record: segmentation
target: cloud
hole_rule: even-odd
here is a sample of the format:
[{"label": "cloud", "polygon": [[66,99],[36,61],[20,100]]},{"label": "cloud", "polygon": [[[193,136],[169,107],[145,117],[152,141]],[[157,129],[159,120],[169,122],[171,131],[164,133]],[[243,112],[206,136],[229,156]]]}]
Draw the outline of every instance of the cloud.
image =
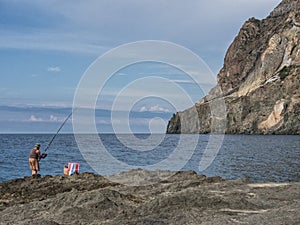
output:
[{"label": "cloud", "polygon": [[117,72],[116,74],[122,76],[128,76],[128,74],[126,73],[121,72]]},{"label": "cloud", "polygon": [[61,70],[61,68],[57,66],[55,67],[49,67],[48,66],[47,71],[52,72],[60,72]]},{"label": "cloud", "polygon": [[50,121],[57,122],[59,121],[58,117],[51,115],[50,116]]},{"label": "cloud", "polygon": [[139,111],[140,112],[162,112],[169,113],[170,111],[169,109],[162,107],[158,105],[153,106],[150,107],[142,106]]},{"label": "cloud", "polygon": [[110,49],[113,46],[104,46],[98,43],[102,40],[99,36],[95,36],[94,32],[90,32],[87,36],[89,37],[82,37],[78,31],[73,31],[73,33],[77,33],[82,38],[74,38],[74,34],[70,33],[63,32],[57,29],[58,30],[30,30],[25,33],[18,31],[4,30],[0,30],[0,48],[7,49],[32,50],[41,50],[52,51],[67,52],[84,54],[91,55],[98,55]]},{"label": "cloud", "polygon": [[[4,28],[0,33],[0,47],[5,48],[36,49],[62,51],[72,51],[97,54],[103,54],[104,46],[107,50],[112,47],[132,41],[147,39],[160,39],[172,41],[200,51],[214,47],[219,49],[232,40],[245,20],[253,16],[263,19],[281,0],[270,0],[266,1],[256,0],[251,1],[245,0],[228,0],[204,1],[192,0],[187,3],[183,1],[178,1],[164,0],[160,2],[147,0],[143,1],[138,0],[118,1],[105,1],[91,0],[87,5],[85,1],[65,1],[49,0],[41,1],[31,0],[22,5],[19,1],[17,5],[14,1],[4,1],[4,6],[9,5],[7,15],[14,14],[13,8],[17,6],[21,12],[27,10],[21,18],[25,21],[18,21],[23,26],[18,32],[12,27],[8,29]],[[37,13],[39,17],[38,24],[31,17]]]},{"label": "cloud", "polygon": [[106,118],[96,118],[96,123],[98,124],[107,125],[111,125],[111,122],[109,118],[104,119]]},{"label": "cloud", "polygon": [[174,80],[172,81],[180,84],[195,84],[195,81],[191,80],[181,80],[177,79],[179,80]]},{"label": "cloud", "polygon": [[27,121],[32,122],[59,122],[63,121],[63,119],[53,115],[50,115],[48,119],[44,119],[33,114],[29,117],[30,118],[24,121],[29,122]]},{"label": "cloud", "polygon": [[43,122],[43,119],[35,116],[36,115],[31,115],[29,119],[30,122]]}]

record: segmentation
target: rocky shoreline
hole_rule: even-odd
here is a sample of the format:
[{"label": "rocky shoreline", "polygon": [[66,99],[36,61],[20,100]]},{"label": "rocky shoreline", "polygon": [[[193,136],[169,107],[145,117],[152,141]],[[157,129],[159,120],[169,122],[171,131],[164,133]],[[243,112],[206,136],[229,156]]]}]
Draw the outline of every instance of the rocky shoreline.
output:
[{"label": "rocky shoreline", "polygon": [[[65,176],[26,177],[0,183],[0,224],[43,224],[47,225],[70,224],[152,224],[198,224],[273,224],[300,224],[300,182],[282,183],[253,183],[247,180],[225,180],[220,177],[208,177],[197,174],[193,171],[184,171],[180,172],[132,170],[110,177],[106,177],[90,173],[84,173],[77,175]],[[146,178],[146,182],[141,182]]]}]

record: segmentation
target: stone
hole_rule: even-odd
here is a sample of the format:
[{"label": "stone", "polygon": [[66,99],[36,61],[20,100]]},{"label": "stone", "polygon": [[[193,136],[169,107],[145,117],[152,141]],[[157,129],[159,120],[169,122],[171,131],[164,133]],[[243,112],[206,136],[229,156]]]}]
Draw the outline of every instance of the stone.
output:
[{"label": "stone", "polygon": [[[48,176],[37,179],[33,177],[21,178],[0,183],[0,225],[9,224],[20,225],[39,224],[60,225],[65,224],[76,225],[105,224],[109,225],[122,224],[138,224],[142,225],[155,224],[189,224],[193,225],[204,224],[222,225],[227,224],[264,224],[268,225],[298,224],[300,220],[299,214],[300,202],[300,182],[278,183],[253,183],[247,179],[241,180],[225,180],[220,177],[208,177],[198,174],[193,171],[181,171],[177,172],[163,171],[147,171],[139,169],[113,175],[113,179],[118,177],[122,183],[111,181],[111,176],[105,177],[90,173],[77,174],[76,179],[58,175],[54,177]],[[155,183],[139,185],[123,185],[129,183],[137,177],[144,177],[145,175],[150,176]]]},{"label": "stone", "polygon": [[[166,132],[171,134],[186,133],[217,133],[242,134],[300,134],[300,119],[299,121],[300,107],[298,99],[300,92],[300,1],[283,0],[270,14],[267,18],[260,20],[252,18],[245,22],[238,34],[229,48],[226,54],[223,67],[220,71],[217,78],[218,84],[202,99],[197,102],[194,107],[177,113],[173,115],[168,124]],[[285,110],[282,110],[279,116],[277,111],[282,107],[281,100],[284,99],[284,104]],[[213,113],[214,106],[219,104],[223,101],[225,106],[217,108]],[[223,117],[214,113],[219,110],[224,113]],[[192,111],[197,111],[198,116],[190,116]],[[218,104],[213,104],[219,99]],[[224,129],[218,129],[224,127]]]}]

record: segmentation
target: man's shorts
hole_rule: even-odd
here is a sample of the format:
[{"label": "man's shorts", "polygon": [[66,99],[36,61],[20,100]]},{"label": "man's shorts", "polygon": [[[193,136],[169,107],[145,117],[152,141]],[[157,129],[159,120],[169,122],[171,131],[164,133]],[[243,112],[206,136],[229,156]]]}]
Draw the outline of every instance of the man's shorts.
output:
[{"label": "man's shorts", "polygon": [[29,163],[31,171],[32,170],[38,171],[41,169],[39,167],[39,163],[37,159],[33,158],[29,158]]}]

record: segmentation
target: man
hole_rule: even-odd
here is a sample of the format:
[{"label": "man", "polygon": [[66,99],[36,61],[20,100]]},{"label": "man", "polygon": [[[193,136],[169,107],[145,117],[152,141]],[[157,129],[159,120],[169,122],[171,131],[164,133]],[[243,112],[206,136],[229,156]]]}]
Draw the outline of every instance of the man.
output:
[{"label": "man", "polygon": [[39,170],[40,170],[39,165],[39,160],[41,157],[41,153],[39,149],[40,149],[40,144],[36,144],[34,148],[30,151],[29,162],[30,169],[32,170],[32,175],[36,175]]}]

